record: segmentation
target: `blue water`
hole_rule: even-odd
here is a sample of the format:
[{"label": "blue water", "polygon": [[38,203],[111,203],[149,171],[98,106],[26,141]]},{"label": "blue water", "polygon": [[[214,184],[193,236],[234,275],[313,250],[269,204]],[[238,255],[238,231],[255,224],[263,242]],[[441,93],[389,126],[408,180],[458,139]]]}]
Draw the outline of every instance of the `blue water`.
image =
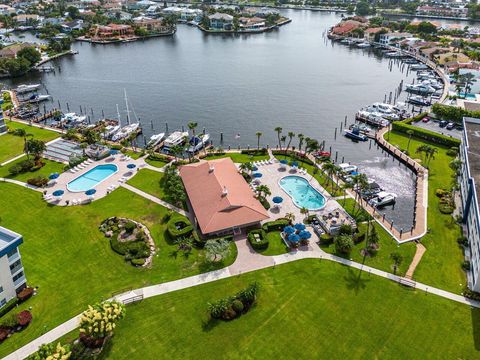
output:
[{"label": "blue water", "polygon": [[83,192],[96,187],[100,183],[110,176],[117,172],[118,170],[117,166],[113,164],[106,164],[104,165],[99,165],[80,176],[76,178],[67,184],[68,191],[77,192]]},{"label": "blue water", "polygon": [[326,201],[323,195],[311,186],[307,180],[301,177],[297,176],[287,176],[282,178],[279,183],[281,187],[292,199],[295,205],[301,208],[305,207],[309,210],[318,210],[324,207]]}]

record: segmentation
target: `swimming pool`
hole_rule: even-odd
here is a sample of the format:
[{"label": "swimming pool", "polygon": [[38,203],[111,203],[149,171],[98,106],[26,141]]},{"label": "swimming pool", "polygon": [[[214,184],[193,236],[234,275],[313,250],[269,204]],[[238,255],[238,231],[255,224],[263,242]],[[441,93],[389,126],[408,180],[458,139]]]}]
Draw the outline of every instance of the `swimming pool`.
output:
[{"label": "swimming pool", "polygon": [[325,205],[326,200],[324,196],[320,192],[313,188],[307,180],[302,177],[298,176],[287,176],[282,178],[279,182],[280,187],[291,197],[293,201],[296,206],[302,208],[306,208],[309,210],[318,210],[322,209]]},{"label": "swimming pool", "polygon": [[67,185],[67,190],[74,192],[84,192],[90,189],[92,189],[112,175],[118,171],[118,167],[113,164],[105,164],[103,165],[98,165],[84,174],[83,174],[71,181]]}]

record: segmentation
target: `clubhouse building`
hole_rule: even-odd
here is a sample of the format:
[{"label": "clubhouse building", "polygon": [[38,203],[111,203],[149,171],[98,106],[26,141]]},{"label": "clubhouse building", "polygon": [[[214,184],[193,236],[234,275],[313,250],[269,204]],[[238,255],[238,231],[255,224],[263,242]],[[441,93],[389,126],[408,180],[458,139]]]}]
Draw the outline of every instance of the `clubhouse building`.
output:
[{"label": "clubhouse building", "polygon": [[253,192],[231,159],[227,158],[205,161],[182,166],[179,171],[187,193],[189,206],[193,211],[195,225],[204,236],[220,235],[230,233],[239,234],[242,229],[259,225],[261,221],[269,218],[268,213],[262,205],[255,197]]}]

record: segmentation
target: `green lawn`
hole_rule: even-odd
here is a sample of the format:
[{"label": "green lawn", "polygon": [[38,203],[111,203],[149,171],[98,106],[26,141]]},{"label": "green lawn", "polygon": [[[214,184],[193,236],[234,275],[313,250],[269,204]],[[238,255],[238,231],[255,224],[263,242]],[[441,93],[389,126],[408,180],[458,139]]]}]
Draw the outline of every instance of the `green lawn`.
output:
[{"label": "green lawn", "polygon": [[[164,173],[163,173],[148,169],[142,169],[137,172],[137,174],[126,183],[165,201],[173,204],[173,202],[169,195],[161,184],[164,177]],[[185,204],[183,207],[186,208]]]},{"label": "green lawn", "polygon": [[[163,358],[202,359],[415,359],[478,359],[480,355],[480,311],[455,302],[402,287],[388,280],[331,262],[309,259],[278,266],[155,297],[127,307],[127,317],[119,323],[111,344],[103,354],[102,359],[126,360]],[[229,322],[220,321],[208,322],[206,313],[207,303],[233,294],[255,280],[261,287],[256,305],[244,316]]]},{"label": "green lawn", "polygon": [[264,155],[253,155],[237,153],[225,153],[227,154],[219,155],[208,155],[205,159],[209,160],[230,157],[234,163],[243,163],[257,161],[270,159],[268,154]]},{"label": "green lawn", "polygon": [[158,159],[153,159],[147,158],[146,157],[145,162],[152,166],[156,167],[161,168],[167,165],[169,162],[168,160],[164,161],[157,158]]},{"label": "green lawn", "polygon": [[56,172],[61,173],[64,171],[65,164],[64,164],[46,159],[41,160],[46,164],[39,169],[35,171],[30,171],[25,173],[21,173],[16,175],[11,175],[9,172],[9,168],[14,165],[27,159],[28,157],[24,156],[4,166],[0,166],[0,177],[8,178],[25,182],[29,179],[40,176],[47,177],[52,173]]},{"label": "green lawn", "polygon": [[[460,226],[456,224],[452,216],[443,214],[438,209],[439,198],[434,194],[437,188],[449,188],[451,183],[453,171],[448,165],[454,158],[446,154],[447,149],[434,144],[430,144],[439,150],[429,165],[428,198],[428,215],[427,219],[429,231],[422,239],[422,243],[426,246],[427,250],[415,272],[415,280],[426,283],[437,287],[457,293],[462,291],[466,283],[466,277],[461,268],[463,257],[462,251],[457,244],[456,240],[461,234]],[[401,149],[407,149],[408,136],[396,133],[390,133],[390,144],[399,145]],[[413,138],[410,144],[410,152],[414,153],[416,148],[426,142]],[[388,134],[384,137],[388,140]],[[413,157],[421,157],[414,154]]]},{"label": "green lawn", "polygon": [[[15,136],[12,134],[5,134],[0,137],[0,163],[2,163],[9,159],[10,159],[23,153],[24,141],[23,137]],[[10,129],[15,129],[22,128],[26,130],[27,134],[32,134],[35,139],[40,140],[47,142],[52,140],[60,136],[60,134],[52,131],[39,128],[20,123],[15,122],[6,120],[7,126]]]},{"label": "green lawn", "polygon": [[142,149],[138,148],[137,147],[136,151],[130,150],[123,151],[123,153],[131,157],[131,158],[136,160],[137,159],[146,154],[143,151],[142,153]]},{"label": "green lawn", "polygon": [[345,211],[357,221],[367,221],[370,217],[371,219],[371,215],[361,207],[359,207],[356,203],[355,199],[346,197],[348,198],[338,200],[339,204],[343,207]]},{"label": "green lawn", "polygon": [[307,169],[307,172],[315,178],[318,182],[331,196],[336,197],[342,195],[343,193],[328,177],[322,170],[318,169],[318,172],[315,174],[314,170],[315,166],[309,164],[298,159],[295,159],[289,155],[277,154],[276,153],[275,157],[280,160],[287,159],[285,160],[291,161],[293,160],[298,162],[300,167]]},{"label": "green lawn", "polygon": [[[40,193],[12,184],[0,183],[0,193],[1,225],[23,235],[24,243],[20,246],[26,277],[30,285],[39,287],[38,295],[29,300],[16,311],[32,306],[33,321],[27,329],[13,336],[0,345],[0,358],[82,311],[87,305],[109,297],[113,292],[130,287],[134,288],[163,282],[197,274],[231,264],[236,257],[236,248],[233,243],[231,256],[222,263],[210,265],[204,261],[205,257],[203,250],[194,249],[188,257],[177,251],[177,246],[167,242],[164,236],[166,226],[162,220],[167,212],[165,208],[147,200],[123,188],[119,188],[106,197],[84,206],[66,207],[51,206],[42,200]],[[151,269],[134,268],[120,256],[112,251],[108,241],[98,229],[101,222],[111,216],[127,217],[141,222],[149,228],[159,250],[155,258]]]},{"label": "green lawn", "polygon": [[270,231],[272,232],[267,232],[267,235],[266,235],[269,240],[269,244],[267,248],[263,250],[254,250],[263,255],[271,256],[283,254],[289,252],[289,249],[285,244],[282,239],[279,231]]}]

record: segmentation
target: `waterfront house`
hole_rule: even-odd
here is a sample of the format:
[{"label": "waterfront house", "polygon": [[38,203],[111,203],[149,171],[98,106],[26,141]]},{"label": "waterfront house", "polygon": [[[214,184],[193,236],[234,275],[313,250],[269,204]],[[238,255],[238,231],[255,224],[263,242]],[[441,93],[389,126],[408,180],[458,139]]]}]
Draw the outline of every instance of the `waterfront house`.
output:
[{"label": "waterfront house", "polygon": [[372,28],[369,28],[364,30],[364,36],[365,40],[371,42],[375,41],[375,38],[376,34],[381,33],[379,32],[385,31],[385,28],[381,27],[376,27]]},{"label": "waterfront house", "polygon": [[22,14],[14,17],[15,22],[20,26],[27,26],[41,22],[42,18],[39,15],[35,14]]},{"label": "waterfront house", "polygon": [[7,16],[9,16],[16,13],[16,9],[8,5],[2,4],[0,4],[0,15]]},{"label": "waterfront house", "polygon": [[237,20],[239,20],[239,26],[241,30],[256,30],[261,29],[266,27],[266,23],[265,19],[258,17],[241,17]]},{"label": "waterfront house", "polygon": [[193,211],[195,223],[203,235],[217,235],[229,233],[237,233],[243,228],[259,225],[261,221],[268,219],[268,214],[262,205],[254,196],[253,192],[230,158],[223,158],[218,160],[202,161],[180,167],[180,174],[187,193],[189,206]]},{"label": "waterfront house", "polygon": [[113,23],[106,26],[100,25],[96,25],[90,30],[90,34],[93,40],[103,40],[128,37],[134,36],[134,31],[131,25],[113,24]]},{"label": "waterfront house", "polygon": [[407,38],[411,38],[412,34],[405,32],[391,32],[389,33],[381,34],[379,37],[379,43],[383,45],[393,45],[400,40]]},{"label": "waterfront house", "polygon": [[362,24],[361,22],[353,20],[346,20],[348,21],[343,21],[336,25],[332,30],[332,34],[342,36],[348,35],[350,32],[360,27]]},{"label": "waterfront house", "polygon": [[11,300],[15,298],[20,291],[26,287],[26,279],[20,254],[18,247],[23,243],[23,237],[19,234],[0,226],[0,308],[7,304]]},{"label": "waterfront house", "polygon": [[223,13],[215,13],[215,14],[208,16],[210,23],[210,28],[217,30],[231,30],[233,26],[233,16]]},{"label": "waterfront house", "polygon": [[446,6],[434,5],[425,5],[417,7],[416,14],[421,15],[445,17],[453,17],[468,18],[468,8],[462,5],[455,6],[455,5],[450,4]]},{"label": "waterfront house", "polygon": [[84,29],[85,27],[84,21],[81,19],[77,19],[75,20],[63,23],[61,26],[63,31],[66,32],[70,32],[75,30],[79,31]]},{"label": "waterfront house", "polygon": [[112,10],[113,11],[109,11],[105,14],[108,18],[112,19],[116,19],[122,21],[127,21],[132,19],[132,14],[129,13],[124,11]]},{"label": "waterfront house", "polygon": [[132,19],[136,28],[141,28],[149,32],[150,33],[167,33],[171,31],[171,29],[169,26],[165,25],[163,18],[155,19],[143,16]]},{"label": "waterfront house", "polygon": [[434,61],[438,64],[443,65],[449,62],[453,61],[457,61],[462,63],[466,63],[471,61],[471,59],[466,55],[462,53],[460,53],[449,51],[449,52],[438,54],[433,55]]},{"label": "waterfront house", "polygon": [[14,59],[17,57],[17,53],[21,50],[28,47],[33,47],[35,46],[29,43],[17,43],[19,44],[15,44],[5,47],[0,50],[0,58],[7,58]]}]

